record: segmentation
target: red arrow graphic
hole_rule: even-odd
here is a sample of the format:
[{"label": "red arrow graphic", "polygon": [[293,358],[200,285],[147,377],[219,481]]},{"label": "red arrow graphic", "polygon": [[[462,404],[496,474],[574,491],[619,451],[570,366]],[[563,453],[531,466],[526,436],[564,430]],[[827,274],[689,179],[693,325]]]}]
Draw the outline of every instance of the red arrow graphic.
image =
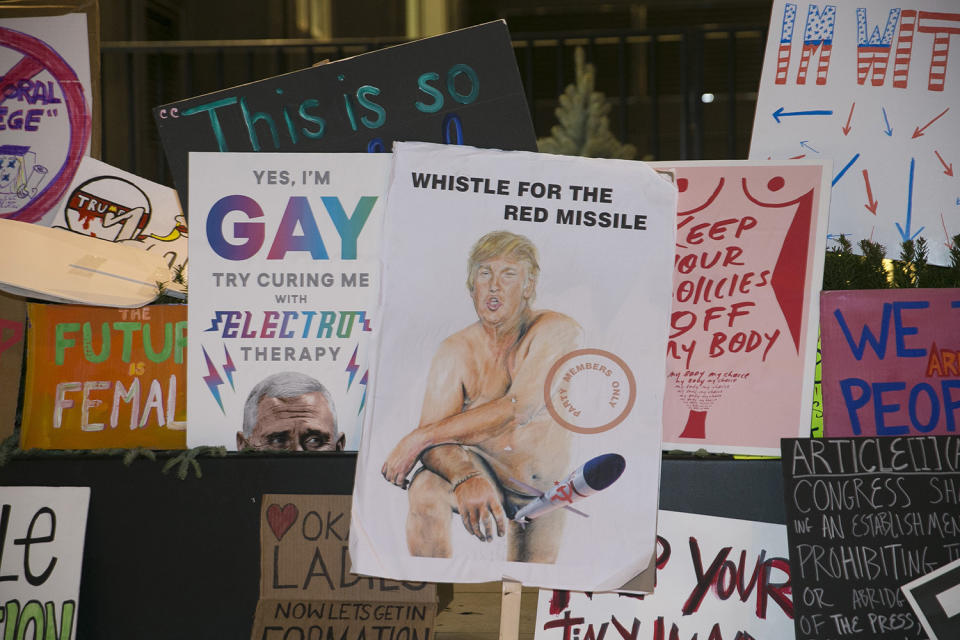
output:
[{"label": "red arrow graphic", "polygon": [[949,106],[948,108],[932,119],[932,120],[922,127],[916,127],[914,132],[911,138],[916,138],[922,136],[924,130],[949,111]]},{"label": "red arrow graphic", "polygon": [[864,205],[866,209],[876,216],[877,212],[878,201],[874,200],[873,197],[868,174],[868,170],[864,169],[862,172],[864,178],[868,200],[868,204]]},{"label": "red arrow graphic", "polygon": [[855,105],[855,102],[853,102],[850,110],[846,124],[842,129],[844,135],[846,136],[850,132],[851,128],[850,124]]},{"label": "red arrow graphic", "polygon": [[944,160],[940,154],[935,150],[934,152],[937,157],[941,163],[945,168],[944,174],[952,177],[953,175],[952,162],[948,165]]}]

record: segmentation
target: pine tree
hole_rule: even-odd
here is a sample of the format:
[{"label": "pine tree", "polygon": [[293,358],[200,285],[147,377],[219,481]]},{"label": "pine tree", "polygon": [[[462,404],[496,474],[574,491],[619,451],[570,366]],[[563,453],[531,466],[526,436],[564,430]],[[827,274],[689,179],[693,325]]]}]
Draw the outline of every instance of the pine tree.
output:
[{"label": "pine tree", "polygon": [[634,159],[637,150],[633,145],[620,143],[611,132],[607,115],[611,109],[604,94],[595,90],[595,71],[593,65],[585,62],[585,55],[582,47],[577,47],[574,53],[575,65],[575,83],[567,86],[564,93],[559,98],[559,106],[554,110],[559,124],[551,127],[551,135],[538,140],[538,151],[555,154],[626,159]]}]

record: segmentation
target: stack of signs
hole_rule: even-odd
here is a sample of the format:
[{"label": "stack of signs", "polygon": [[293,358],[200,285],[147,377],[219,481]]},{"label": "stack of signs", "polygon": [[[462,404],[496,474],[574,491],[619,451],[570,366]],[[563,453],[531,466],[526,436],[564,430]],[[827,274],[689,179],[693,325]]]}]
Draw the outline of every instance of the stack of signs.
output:
[{"label": "stack of signs", "polygon": [[948,264],[948,245],[960,229],[954,163],[960,160],[960,110],[960,66],[948,67],[951,37],[960,33],[960,14],[956,0],[918,0],[905,4],[897,0],[833,0],[824,3],[774,0],[750,150],[750,159],[831,158],[834,164],[829,233],[845,235],[854,242],[867,238],[892,248],[921,234],[930,242],[930,262]]},{"label": "stack of signs", "polygon": [[[906,637],[922,637],[923,632],[900,588],[960,558],[960,436],[893,437],[784,439],[782,453],[791,571],[796,608],[795,625],[797,640],[813,640],[826,637],[843,637],[852,640],[901,640]],[[948,590],[940,583],[934,593]]]},{"label": "stack of signs", "polygon": [[28,222],[38,221],[63,197],[83,157],[88,153],[91,130],[91,77],[87,33],[87,16],[82,13],[71,13],[60,16],[0,19],[0,68],[5,70],[0,86],[0,130],[4,131],[0,144],[0,216]]},{"label": "stack of signs", "polygon": [[396,582],[379,578],[363,577],[352,573],[347,546],[350,523],[350,495],[282,495],[268,494],[263,496],[260,523],[260,595],[251,636],[252,640],[268,638],[337,638],[343,640],[384,639],[429,640],[437,609],[436,585],[420,582]]},{"label": "stack of signs", "polygon": [[667,356],[667,391],[663,420],[664,448],[777,456],[780,438],[810,434],[811,400],[817,342],[817,299],[822,280],[829,174],[824,163],[719,162],[658,163],[675,169],[679,191],[673,307]]},{"label": "stack of signs", "polygon": [[829,437],[915,435],[927,434],[944,435],[955,433],[960,422],[960,289],[898,289],[824,292],[821,299],[821,324],[823,339],[823,387],[825,435]]},{"label": "stack of signs", "polygon": [[71,639],[76,637],[81,571],[90,491],[89,487],[2,487],[0,492],[0,558],[4,559],[3,587],[0,591],[0,636],[6,639],[41,638]]},{"label": "stack of signs", "polygon": [[629,640],[651,637],[655,640],[698,638],[713,640],[780,639],[793,637],[793,609],[785,527],[780,525],[660,510],[658,523],[657,584],[655,593],[641,598],[624,594],[540,590],[534,639],[539,640],[569,640],[573,638],[615,638]]},{"label": "stack of signs", "polygon": [[0,293],[0,441],[13,434],[19,397],[23,358],[26,321],[26,301],[22,298]]},{"label": "stack of signs", "polygon": [[397,143],[386,220],[384,305],[372,409],[367,413],[354,495],[351,555],[359,573],[402,579],[476,583],[509,577],[527,584],[564,588],[617,588],[650,565],[654,553],[664,378],[644,374],[662,368],[668,328],[676,198],[673,181],[639,162],[486,150],[421,143]]},{"label": "stack of signs", "polygon": [[82,306],[29,303],[28,355],[21,439],[21,448],[66,449],[92,449],[126,447],[145,447],[161,449],[181,449],[185,446],[186,410],[186,305],[154,305],[136,309],[117,309]]},{"label": "stack of signs", "polygon": [[536,150],[536,139],[505,21],[497,21],[212,93],[154,108],[154,116],[181,201],[187,202],[188,153],[192,151],[250,152],[389,151],[394,139],[480,145],[491,148]]},{"label": "stack of signs", "polygon": [[190,238],[191,271],[189,321],[191,334],[188,444],[262,449],[317,450],[358,449],[370,375],[369,364],[375,331],[379,331],[380,249],[385,192],[391,164],[390,154],[199,153],[190,153],[191,199],[194,232]]}]

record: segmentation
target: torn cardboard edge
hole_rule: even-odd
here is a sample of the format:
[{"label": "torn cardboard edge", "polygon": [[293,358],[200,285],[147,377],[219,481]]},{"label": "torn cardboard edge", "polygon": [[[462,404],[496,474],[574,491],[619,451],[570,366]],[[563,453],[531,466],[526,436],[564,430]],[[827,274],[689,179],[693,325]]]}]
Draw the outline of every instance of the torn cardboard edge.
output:
[{"label": "torn cardboard edge", "polygon": [[[292,638],[316,638],[320,640],[429,640],[439,608],[437,584],[404,582],[352,574],[348,549],[351,495],[264,494],[261,501],[260,522],[260,596],[255,613],[251,638],[257,640]],[[445,607],[452,596],[452,588],[444,588]]]}]

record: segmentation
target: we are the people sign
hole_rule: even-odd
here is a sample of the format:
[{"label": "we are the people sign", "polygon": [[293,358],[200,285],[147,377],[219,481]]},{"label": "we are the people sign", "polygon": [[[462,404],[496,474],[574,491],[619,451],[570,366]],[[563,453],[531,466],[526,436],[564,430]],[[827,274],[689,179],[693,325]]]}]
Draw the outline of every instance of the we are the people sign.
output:
[{"label": "we are the people sign", "polygon": [[956,433],[960,414],[960,289],[900,289],[824,292],[821,298],[821,325],[823,348],[822,386],[824,407],[824,432],[827,437],[914,435]]}]

